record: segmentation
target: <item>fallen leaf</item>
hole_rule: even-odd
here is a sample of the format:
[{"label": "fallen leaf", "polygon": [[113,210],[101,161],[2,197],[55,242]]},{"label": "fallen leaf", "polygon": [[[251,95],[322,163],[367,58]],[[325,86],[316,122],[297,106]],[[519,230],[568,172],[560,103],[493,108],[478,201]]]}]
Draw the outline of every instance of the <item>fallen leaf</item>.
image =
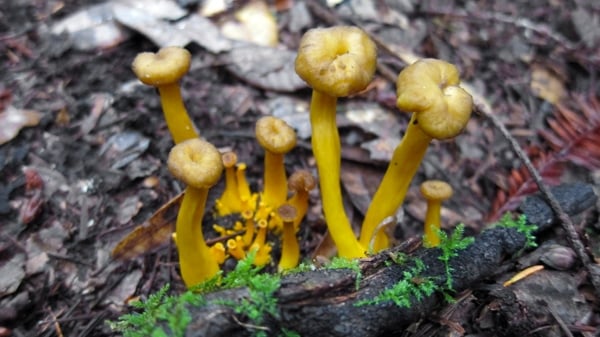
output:
[{"label": "fallen leaf", "polygon": [[532,70],[530,86],[533,94],[553,104],[557,104],[565,95],[565,88],[563,82],[559,78],[543,67],[534,66]]},{"label": "fallen leaf", "polygon": [[224,61],[228,70],[249,83],[262,89],[283,92],[291,92],[306,87],[305,83],[296,73],[294,67],[294,60],[297,54],[287,49],[267,47],[255,45],[245,45],[234,49],[224,56]]},{"label": "fallen leaf", "polygon": [[25,254],[16,254],[9,260],[4,263],[0,268],[0,298],[13,293],[17,290],[25,276]]},{"label": "fallen leaf", "polygon": [[234,16],[237,21],[228,21],[223,24],[221,28],[223,35],[233,39],[254,43],[259,45],[275,47],[278,43],[278,30],[277,23],[267,4],[263,1],[252,1],[243,6],[242,8],[236,11]]},{"label": "fallen leaf", "polygon": [[23,127],[30,127],[38,125],[42,117],[42,114],[34,110],[18,109],[11,105],[10,104],[0,115],[0,125],[3,125],[0,129],[0,145],[4,144],[13,139]]},{"label": "fallen leaf", "polygon": [[112,252],[113,258],[123,260],[132,259],[145,253],[150,252],[168,242],[173,232],[173,224],[176,217],[176,207],[182,200],[183,192],[170,200],[152,215],[152,217],[145,223],[137,227],[116,245]]}]

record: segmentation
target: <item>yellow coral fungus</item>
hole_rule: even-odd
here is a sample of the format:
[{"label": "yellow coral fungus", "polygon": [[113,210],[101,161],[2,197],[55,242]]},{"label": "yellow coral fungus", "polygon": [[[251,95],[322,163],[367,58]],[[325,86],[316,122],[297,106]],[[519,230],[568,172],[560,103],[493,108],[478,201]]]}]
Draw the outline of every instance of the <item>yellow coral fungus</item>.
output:
[{"label": "yellow coral fungus", "polygon": [[220,197],[216,200],[215,205],[217,212],[220,216],[230,215],[229,214],[242,212],[242,202],[239,191],[236,173],[237,155],[233,152],[227,152],[222,155],[222,159],[225,170],[225,187],[223,192]]}]

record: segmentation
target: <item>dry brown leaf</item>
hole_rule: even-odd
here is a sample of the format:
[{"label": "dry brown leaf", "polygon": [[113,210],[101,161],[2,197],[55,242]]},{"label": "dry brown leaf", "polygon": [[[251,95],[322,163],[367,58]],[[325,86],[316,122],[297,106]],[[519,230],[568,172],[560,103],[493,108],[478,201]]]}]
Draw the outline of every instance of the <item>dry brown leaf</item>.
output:
[{"label": "dry brown leaf", "polygon": [[152,251],[166,243],[170,238],[173,231],[173,223],[176,216],[176,207],[182,200],[183,192],[170,200],[152,215],[152,217],[145,223],[137,227],[123,239],[119,242],[112,252],[113,258],[123,260],[132,259],[148,252]]},{"label": "dry brown leaf", "polygon": [[3,125],[0,129],[0,145],[4,144],[13,139],[23,127],[30,127],[38,125],[42,117],[42,114],[34,110],[18,109],[11,105],[10,104],[0,115],[0,125]]},{"label": "dry brown leaf", "polygon": [[263,1],[252,1],[244,6],[235,13],[235,17],[236,21],[231,20],[224,23],[221,30],[224,35],[232,39],[250,42],[260,45],[275,47],[278,43],[278,29],[276,20],[266,3]]},{"label": "dry brown leaf", "polygon": [[565,95],[566,91],[563,82],[556,76],[546,69],[535,65],[532,70],[530,86],[533,93],[537,96],[553,104],[557,104]]}]

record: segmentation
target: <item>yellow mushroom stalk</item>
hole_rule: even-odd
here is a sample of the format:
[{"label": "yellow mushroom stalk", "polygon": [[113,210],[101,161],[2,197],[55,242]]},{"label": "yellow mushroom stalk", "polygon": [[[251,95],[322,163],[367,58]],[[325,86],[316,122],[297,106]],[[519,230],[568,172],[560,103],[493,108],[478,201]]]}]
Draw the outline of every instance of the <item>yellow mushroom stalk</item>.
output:
[{"label": "yellow mushroom stalk", "polygon": [[271,116],[267,116],[259,119],[256,124],[255,131],[257,140],[261,146],[265,150],[264,171],[264,188],[260,201],[274,209],[285,202],[287,197],[287,177],[284,164],[284,154],[292,150],[296,143],[296,135],[294,130],[284,121],[278,118]]},{"label": "yellow mushroom stalk", "polygon": [[[394,151],[391,161],[366,213],[361,231],[360,240],[361,244],[368,245],[377,227],[385,218],[394,214],[403,202],[410,183],[418,168],[432,139],[444,140],[457,136],[465,127],[470,117],[473,103],[472,98],[466,91],[459,86],[459,73],[455,66],[444,61],[433,59],[422,59],[410,65],[401,72],[397,81],[397,107],[402,111],[413,113],[406,132],[401,141]],[[389,239],[384,231],[377,231],[372,250],[376,252],[389,246]]]},{"label": "yellow mushroom stalk", "polygon": [[241,259],[245,258],[246,255],[242,245],[243,241],[244,240],[239,240],[237,238],[233,239],[230,239],[226,241],[228,253],[232,256],[237,260],[241,260]]},{"label": "yellow mushroom stalk", "polygon": [[442,202],[452,196],[453,190],[449,184],[443,181],[437,180],[431,180],[421,183],[420,190],[427,202],[427,207],[424,224],[424,230],[423,245],[428,248],[439,246],[440,242],[439,232],[441,229],[441,210]]},{"label": "yellow mushroom stalk", "polygon": [[292,197],[287,202],[296,209],[296,216],[294,220],[294,226],[297,230],[308,209],[309,199],[309,192],[316,187],[316,180],[310,172],[306,170],[300,170],[293,173],[288,180],[288,189],[293,192]]},{"label": "yellow mushroom stalk", "polygon": [[189,288],[216,275],[219,270],[219,266],[203,237],[202,224],[208,189],[216,184],[222,174],[223,166],[220,153],[213,145],[197,138],[193,138],[175,145],[170,152],[168,158],[168,168],[175,177],[187,184],[176,222],[176,228],[177,246],[182,277],[187,287]]},{"label": "yellow mushroom stalk", "polygon": [[215,202],[215,207],[219,216],[225,216],[234,213],[242,212],[242,202],[240,197],[236,173],[237,155],[233,152],[227,152],[222,155],[222,159],[225,170],[225,187],[223,193]]},{"label": "yellow mushroom stalk", "polygon": [[223,264],[226,258],[226,252],[225,247],[221,242],[217,242],[212,246],[210,248],[213,258],[219,265]]},{"label": "yellow mushroom stalk", "polygon": [[296,73],[313,88],[310,112],[310,119],[312,130],[312,147],[318,170],[324,215],[329,231],[341,257],[353,258],[365,256],[365,250],[357,241],[343,207],[340,180],[341,152],[340,140],[336,122],[336,110],[337,98],[355,94],[365,89],[372,79],[376,68],[376,46],[364,31],[355,27],[339,26],[337,27],[312,29],[306,32],[301,40],[295,64]]},{"label": "yellow mushroom stalk", "polygon": [[162,108],[167,125],[175,143],[177,144],[188,139],[198,138],[198,133],[184,106],[178,81],[188,72],[190,65],[191,55],[186,49],[179,47],[166,47],[160,49],[157,53],[145,52],[137,55],[132,64],[133,70],[139,80],[148,85],[156,87],[159,91]]},{"label": "yellow mushroom stalk", "polygon": [[297,216],[295,207],[289,204],[284,204],[278,208],[277,212],[283,223],[282,239],[281,256],[278,267],[279,271],[295,268],[298,264],[300,257],[300,250],[298,241],[296,235],[296,229],[294,225],[294,222]]}]

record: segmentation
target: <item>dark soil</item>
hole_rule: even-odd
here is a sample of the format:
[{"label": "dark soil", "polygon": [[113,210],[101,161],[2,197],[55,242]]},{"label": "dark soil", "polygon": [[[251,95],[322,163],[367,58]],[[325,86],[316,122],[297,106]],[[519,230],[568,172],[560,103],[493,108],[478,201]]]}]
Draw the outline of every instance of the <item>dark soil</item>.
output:
[{"label": "dark soil", "polygon": [[[157,50],[157,46],[137,31],[115,46],[79,51],[68,34],[52,35],[49,29],[62,18],[102,1],[21,0],[0,2],[0,112],[12,108],[38,111],[42,117],[37,125],[23,129],[0,149],[0,336],[113,336],[106,322],[130,311],[127,301],[139,297],[143,298],[170,282],[173,294],[185,289],[178,272],[176,251],[170,242],[155,246],[143,256],[125,261],[111,259],[111,252],[118,242],[181,191],[183,186],[173,179],[164,164],[172,142],[160,111],[160,101],[152,88],[140,85],[129,67],[137,52]],[[600,87],[597,81],[600,69],[600,6],[593,1],[515,1],[500,5],[493,1],[378,1],[373,15],[351,0],[330,9],[317,1],[306,1],[308,23],[295,31],[290,6],[305,5],[305,1],[272,1],[283,8],[276,11],[281,48],[295,51],[302,33],[308,28],[339,23],[359,25],[378,41],[380,67],[373,85],[365,93],[340,103],[345,199],[351,219],[357,226],[387,164],[381,148],[361,146],[376,139],[385,147],[386,135],[399,136],[396,131],[367,120],[353,120],[350,111],[382,112],[404,128],[409,118],[394,111],[395,76],[405,65],[399,47],[421,56],[440,58],[457,64],[465,81],[483,96],[535,163],[548,185],[579,181],[596,186],[600,177],[600,151],[594,141],[600,139]],[[511,298],[496,287],[521,269],[544,261],[547,270],[539,284],[551,283],[559,301],[534,324],[518,334],[594,336],[599,330],[598,301],[585,269],[573,254],[549,255],[550,245],[571,249],[559,224],[539,234],[539,249],[524,251],[521,260],[511,259],[458,300],[463,306],[438,303],[433,317],[418,317],[409,330],[396,335],[489,335],[502,329],[495,317],[515,317],[514,310],[528,310],[528,304],[548,300],[546,293],[533,298]],[[444,224],[449,229],[463,221],[469,234],[477,234],[506,211],[515,210],[523,197],[535,191],[533,181],[523,170],[511,147],[484,116],[475,114],[464,133],[454,141],[433,143],[407,197],[402,218],[395,231],[398,244],[421,235],[425,204],[418,192],[418,183],[431,178],[449,180],[456,195],[444,205]],[[204,136],[221,149],[233,149],[248,166],[248,176],[255,191],[261,185],[263,152],[254,139],[254,123],[259,116],[295,109],[306,113],[310,90],[278,90],[232,70],[231,59],[192,43],[187,46],[194,58],[193,66],[180,85],[189,112]],[[302,249],[307,259],[330,251],[317,192],[301,233]],[[600,258],[598,211],[595,206],[573,220],[592,261]],[[285,159],[289,172],[303,167],[315,170],[309,139],[304,138]],[[566,130],[551,122],[567,114],[585,121],[578,130]],[[244,2],[235,2],[230,9],[211,20],[215,22],[229,18]],[[219,185],[211,194],[210,205],[223,186]],[[194,11],[198,5],[189,0],[187,10]],[[558,104],[550,103],[552,94],[558,96]],[[225,221],[211,219],[206,225]],[[571,310],[574,301],[583,305]]]}]

